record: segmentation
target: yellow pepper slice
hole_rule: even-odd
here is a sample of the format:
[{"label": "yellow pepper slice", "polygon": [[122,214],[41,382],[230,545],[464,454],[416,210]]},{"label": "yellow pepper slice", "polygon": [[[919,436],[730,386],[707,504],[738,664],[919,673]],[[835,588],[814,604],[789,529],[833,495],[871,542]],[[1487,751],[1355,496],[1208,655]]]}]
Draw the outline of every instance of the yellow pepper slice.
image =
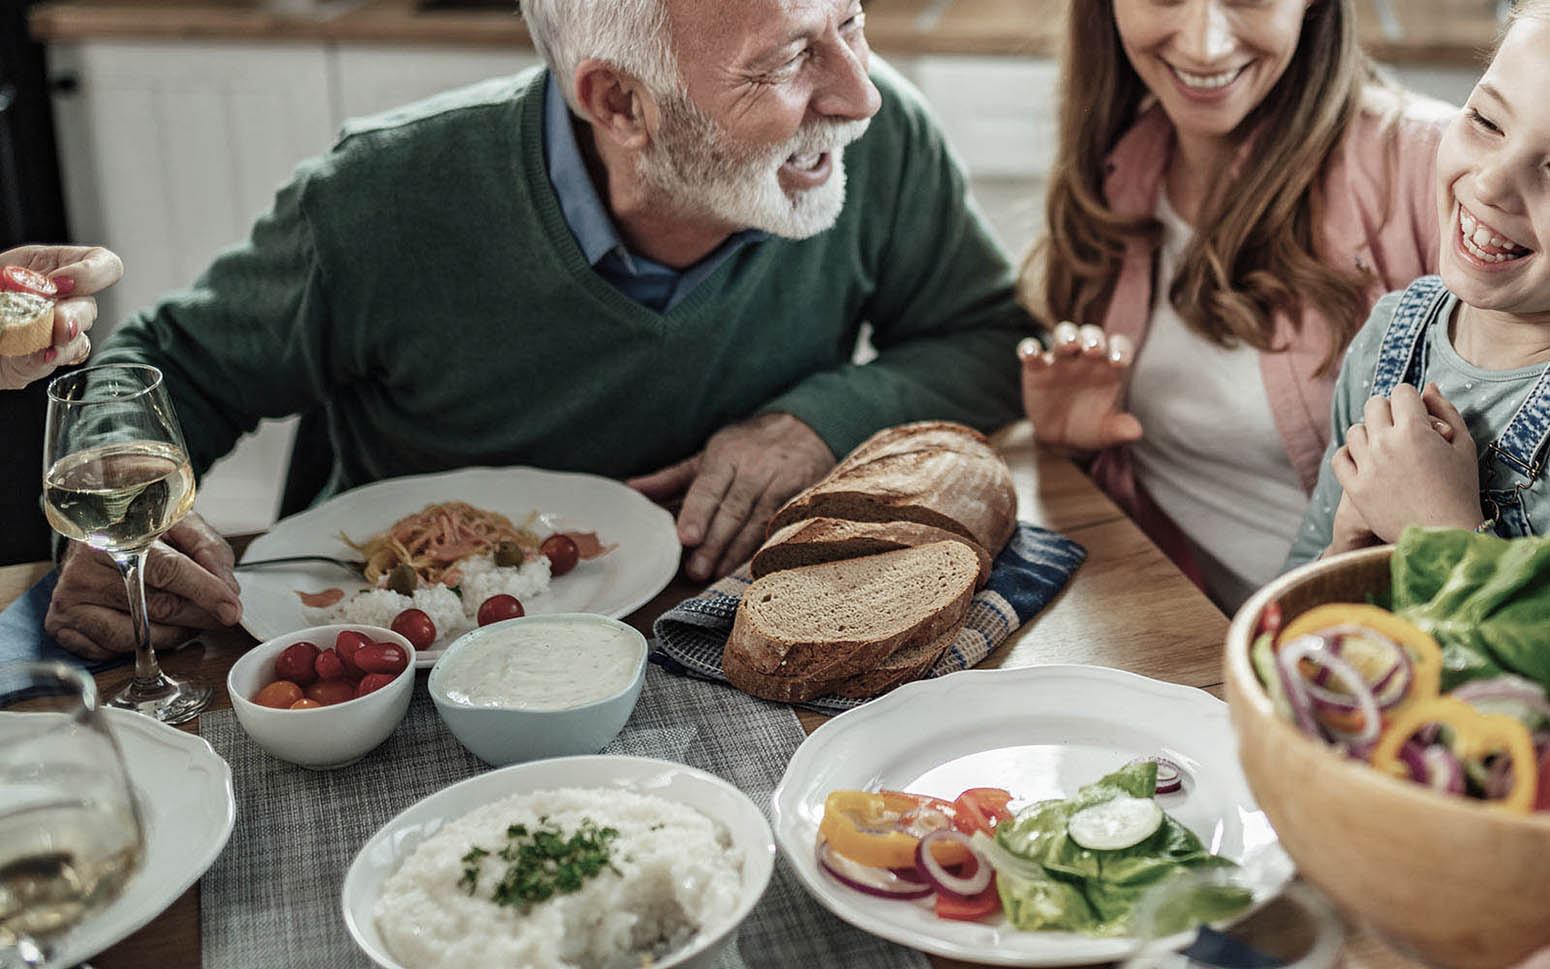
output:
[{"label": "yellow pepper slice", "polygon": [[1409,777],[1408,771],[1398,757],[1399,751],[1418,729],[1430,723],[1446,724],[1451,730],[1453,751],[1462,759],[1480,758],[1492,753],[1505,752],[1512,762],[1513,787],[1505,797],[1492,803],[1515,813],[1530,813],[1533,809],[1538,783],[1534,746],[1528,729],[1521,721],[1508,715],[1482,713],[1462,700],[1443,696],[1415,702],[1396,715],[1375,746],[1370,759],[1374,767],[1402,778]]},{"label": "yellow pepper slice", "polygon": [[1331,603],[1316,607],[1301,614],[1284,627],[1278,642],[1289,642],[1293,639],[1341,626],[1357,626],[1368,629],[1387,637],[1408,650],[1412,660],[1413,677],[1405,698],[1387,712],[1392,719],[1419,701],[1439,696],[1442,665],[1442,651],[1433,637],[1410,622],[1381,607],[1363,603]]},{"label": "yellow pepper slice", "polygon": [[[930,809],[932,799],[901,792],[870,792],[855,790],[836,790],[827,796],[819,831],[834,851],[859,864],[888,868],[910,868],[915,866],[915,852],[921,836],[910,833],[910,819],[918,809]],[[970,854],[964,846],[950,842],[933,845],[933,855],[939,863],[949,866],[965,862]],[[944,821],[950,826],[952,820],[943,814]]]}]

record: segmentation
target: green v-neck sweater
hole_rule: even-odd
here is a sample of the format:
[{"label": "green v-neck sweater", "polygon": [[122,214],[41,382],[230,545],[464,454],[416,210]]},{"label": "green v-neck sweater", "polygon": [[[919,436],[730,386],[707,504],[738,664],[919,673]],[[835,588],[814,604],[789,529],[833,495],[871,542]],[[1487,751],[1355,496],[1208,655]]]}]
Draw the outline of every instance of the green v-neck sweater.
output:
[{"label": "green v-neck sweater", "polygon": [[[1016,344],[1033,326],[1014,301],[1011,268],[966,194],[964,175],[916,91],[880,62],[872,71],[884,101],[867,134],[846,152],[847,199],[836,226],[808,240],[767,239],[738,251],[671,310],[659,314],[622,295],[586,263],[568,227],[543,164],[543,71],[485,82],[348,125],[329,154],[302,163],[245,242],[224,251],[192,286],[137,314],[113,333],[98,360],[150,362],[162,368],[197,470],[202,473],[262,418],[323,410],[335,449],[329,492],[388,477],[475,465],[527,465],[624,477],[654,470],[695,453],[721,427],[763,412],[789,412],[813,427],[839,456],[882,426],[940,417],[992,430],[1018,414]],[[871,323],[878,357],[863,365],[851,361],[862,323]]]}]

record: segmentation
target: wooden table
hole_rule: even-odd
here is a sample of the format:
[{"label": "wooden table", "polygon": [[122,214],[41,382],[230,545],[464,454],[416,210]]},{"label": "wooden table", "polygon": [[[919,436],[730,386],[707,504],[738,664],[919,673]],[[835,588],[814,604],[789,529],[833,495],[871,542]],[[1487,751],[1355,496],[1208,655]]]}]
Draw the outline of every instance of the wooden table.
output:
[{"label": "wooden table", "polygon": [[[1113,667],[1222,694],[1221,651],[1229,622],[1072,462],[1036,448],[1025,424],[1005,432],[996,441],[1011,465],[1018,493],[1020,518],[1063,533],[1086,547],[1089,557],[1056,600],[1015,634],[981,665],[985,668],[1074,663]],[[97,969],[155,969],[199,966],[199,893],[197,884],[145,928],[92,960]],[[216,686],[213,709],[229,708],[224,676],[238,655],[254,641],[244,633],[235,631],[203,637],[202,644],[160,657],[164,667],[175,675],[198,675]],[[1351,938],[1345,960],[1350,969],[1396,969],[1412,964],[1360,929]],[[660,614],[700,588],[679,578],[628,620],[645,633]],[[0,568],[0,608],[9,604],[49,569],[47,563]],[[116,689],[130,678],[132,666],[101,673],[96,679],[104,692]],[[809,733],[826,717],[803,711],[797,715]],[[951,969],[967,964],[933,957],[936,966]],[[184,728],[197,733],[197,720]]]}]

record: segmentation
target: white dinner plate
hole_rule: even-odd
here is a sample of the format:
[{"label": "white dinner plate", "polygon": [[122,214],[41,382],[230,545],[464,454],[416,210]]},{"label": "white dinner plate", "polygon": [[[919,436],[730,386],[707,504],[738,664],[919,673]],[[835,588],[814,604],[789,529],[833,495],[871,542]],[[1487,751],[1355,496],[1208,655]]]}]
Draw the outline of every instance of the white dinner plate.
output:
[{"label": "white dinner plate", "polygon": [[140,806],[144,835],[144,849],[141,866],[115,901],[67,934],[56,957],[59,965],[73,966],[94,956],[145,926],[181,896],[211,865],[227,843],[236,815],[230,767],[203,739],[132,711],[102,708],[125,761],[128,777]]},{"label": "white dinner plate", "polygon": [[[519,468],[479,468],[384,480],[344,492],[313,508],[283,519],[247,547],[243,560],[310,554],[358,560],[359,554],[340,539],[341,532],[360,543],[391,526],[397,520],[435,502],[460,501],[505,515],[519,525],[535,510],[541,517],[540,530],[595,531],[603,544],[616,546],[604,556],[579,563],[571,572],[554,578],[544,594],[522,599],[526,614],[588,612],[622,619],[656,595],[675,576],[681,551],[671,514],[636,491],[616,481],[594,475]],[[350,593],[366,586],[341,568],[324,563],[305,563],[239,572],[244,629],[262,641],[310,626],[296,593],[338,588]],[[443,640],[433,649],[417,652],[417,666],[430,666],[450,642]]]},{"label": "white dinner plate", "polygon": [[723,826],[741,862],[741,897],[727,922],[705,926],[688,945],[657,961],[654,965],[710,964],[711,952],[727,942],[764,893],[773,872],[775,848],[767,820],[749,797],[723,779],[685,764],[640,757],[609,755],[588,755],[532,761],[497,769],[443,788],[410,806],[379,829],[360,849],[346,874],[340,894],[345,922],[353,941],[379,966],[394,969],[399,966],[380,939],[373,912],[384,882],[417,847],[448,824],[485,805],[515,795],[562,788],[622,789],[687,805]]},{"label": "white dinner plate", "polygon": [[951,799],[970,787],[1002,787],[1014,794],[1013,810],[1036,801],[1067,796],[1138,757],[1162,755],[1185,769],[1183,790],[1158,797],[1159,806],[1198,835],[1206,847],[1245,866],[1269,895],[1289,879],[1294,871],[1265,816],[1257,809],[1240,769],[1226,705],[1205,692],[1107,668],[1083,666],[1046,666],[1014,669],[972,670],[909,684],[823,724],[798,748],[773,796],[777,843],[811,895],[836,915],[862,929],[904,945],[946,957],[998,965],[1059,966],[1112,961],[1128,955],[1135,941],[1052,931],[1026,932],[1011,927],[1001,915],[981,923],[937,919],[928,900],[914,902],[875,898],[841,884],[819,867],[814,849],[827,793],[837,789],[897,789]]}]

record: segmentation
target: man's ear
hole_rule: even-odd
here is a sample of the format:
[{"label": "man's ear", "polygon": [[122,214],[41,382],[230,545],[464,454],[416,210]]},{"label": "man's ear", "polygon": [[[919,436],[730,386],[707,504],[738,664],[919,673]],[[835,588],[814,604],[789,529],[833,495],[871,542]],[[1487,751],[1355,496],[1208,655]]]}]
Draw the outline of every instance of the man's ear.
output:
[{"label": "man's ear", "polygon": [[634,77],[608,62],[597,59],[587,59],[578,65],[574,77],[576,100],[584,119],[591,123],[597,137],[607,138],[623,148],[639,151],[648,145],[656,125],[656,106],[643,85]]}]

